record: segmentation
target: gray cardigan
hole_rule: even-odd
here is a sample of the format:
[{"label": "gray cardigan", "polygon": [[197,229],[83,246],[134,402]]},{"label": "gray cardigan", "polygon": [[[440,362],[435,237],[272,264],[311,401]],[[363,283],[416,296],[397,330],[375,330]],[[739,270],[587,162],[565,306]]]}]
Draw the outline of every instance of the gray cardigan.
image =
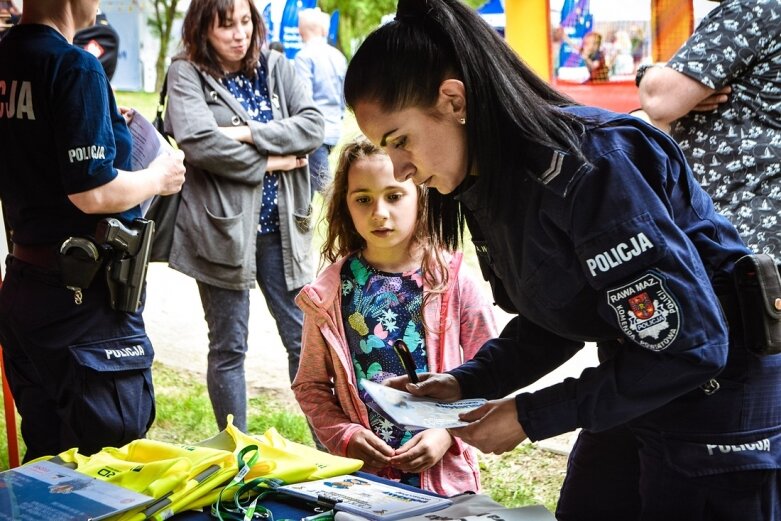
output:
[{"label": "gray cardigan", "polygon": [[[278,52],[265,52],[274,120],[267,123],[252,121],[239,102],[215,79],[184,59],[174,60],[168,71],[168,100],[164,125],[184,152],[187,171],[175,228],[169,266],[197,280],[222,288],[236,290],[253,288],[256,276],[255,247],[264,177],[268,155],[306,155],[321,145],[324,134],[324,119],[295,73],[292,65]],[[309,173],[308,167],[280,173],[278,199],[285,279],[289,291],[298,288],[314,279]],[[245,125],[250,127],[255,145],[237,142],[221,133],[218,126]]]}]

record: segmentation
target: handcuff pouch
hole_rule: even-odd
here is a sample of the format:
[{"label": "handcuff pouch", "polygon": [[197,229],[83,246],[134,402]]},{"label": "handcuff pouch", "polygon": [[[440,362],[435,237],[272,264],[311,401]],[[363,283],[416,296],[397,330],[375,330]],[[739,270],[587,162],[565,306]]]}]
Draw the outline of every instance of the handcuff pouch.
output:
[{"label": "handcuff pouch", "polygon": [[734,278],[743,326],[745,344],[748,349],[760,355],[769,355],[781,353],[781,278],[778,267],[772,257],[766,254],[751,254],[741,258],[735,263]]},{"label": "handcuff pouch", "polygon": [[81,237],[70,237],[61,244],[57,258],[63,283],[68,288],[88,289],[90,285],[103,264],[101,253],[97,246],[89,239]]}]

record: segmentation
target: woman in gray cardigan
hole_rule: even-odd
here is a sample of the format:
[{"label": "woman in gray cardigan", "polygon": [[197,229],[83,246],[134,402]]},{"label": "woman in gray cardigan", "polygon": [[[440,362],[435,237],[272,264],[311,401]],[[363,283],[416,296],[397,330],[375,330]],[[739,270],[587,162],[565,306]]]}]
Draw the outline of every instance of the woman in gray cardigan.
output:
[{"label": "woman in gray cardigan", "polygon": [[259,50],[267,32],[258,12],[250,0],[192,0],[183,24],[183,54],[169,66],[166,126],[186,154],[187,180],[183,189],[170,258],[171,267],[197,280],[209,332],[207,385],[219,428],[224,429],[227,415],[233,413],[235,425],[246,431],[246,393],[244,362],[247,345],[249,310],[249,291],[258,281],[288,354],[290,378],[295,377],[300,351],[302,314],[293,301],[300,288],[313,279],[313,261],[311,253],[310,190],[306,156],[323,142],[323,118],[294,72],[294,67],[279,53]]}]

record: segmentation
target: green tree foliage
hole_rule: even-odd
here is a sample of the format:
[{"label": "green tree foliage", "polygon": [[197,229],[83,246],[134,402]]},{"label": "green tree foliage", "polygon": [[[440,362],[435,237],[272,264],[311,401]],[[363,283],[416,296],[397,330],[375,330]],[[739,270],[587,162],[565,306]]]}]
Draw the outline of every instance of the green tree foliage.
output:
[{"label": "green tree foliage", "polygon": [[160,45],[156,61],[156,80],[155,91],[159,92],[162,86],[166,70],[166,60],[171,39],[174,20],[180,15],[177,11],[177,5],[180,0],[148,0],[153,7],[154,15],[148,19],[148,23],[152,30],[159,38]]},{"label": "green tree foliage", "polygon": [[[348,58],[352,56],[354,50],[367,35],[379,25],[383,15],[395,13],[397,0],[319,0],[318,5],[323,11],[331,13],[335,10],[339,10],[340,16],[339,41],[338,46]],[[483,4],[486,0],[465,0],[466,4],[476,8]]]}]

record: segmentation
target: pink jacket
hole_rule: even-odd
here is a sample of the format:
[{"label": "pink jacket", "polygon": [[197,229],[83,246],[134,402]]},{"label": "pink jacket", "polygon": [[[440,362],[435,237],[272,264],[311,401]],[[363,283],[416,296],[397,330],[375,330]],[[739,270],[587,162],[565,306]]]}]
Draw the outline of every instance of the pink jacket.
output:
[{"label": "pink jacket", "polygon": [[[344,329],[341,311],[341,286],[340,271],[345,259],[341,259],[325,269],[314,283],[303,288],[296,300],[304,315],[301,361],[292,388],[298,402],[321,442],[334,454],[345,455],[348,443],[355,432],[364,428],[370,428],[367,410],[358,393],[356,378]],[[426,328],[425,337],[429,372],[440,372],[456,367],[474,355],[485,342],[497,335],[492,306],[485,293],[466,272],[460,270],[461,256],[460,252],[450,259],[450,281],[446,292],[432,297],[424,308]],[[475,450],[455,437],[453,445],[438,463],[421,474],[421,487],[446,496],[480,489],[479,469]]]}]

